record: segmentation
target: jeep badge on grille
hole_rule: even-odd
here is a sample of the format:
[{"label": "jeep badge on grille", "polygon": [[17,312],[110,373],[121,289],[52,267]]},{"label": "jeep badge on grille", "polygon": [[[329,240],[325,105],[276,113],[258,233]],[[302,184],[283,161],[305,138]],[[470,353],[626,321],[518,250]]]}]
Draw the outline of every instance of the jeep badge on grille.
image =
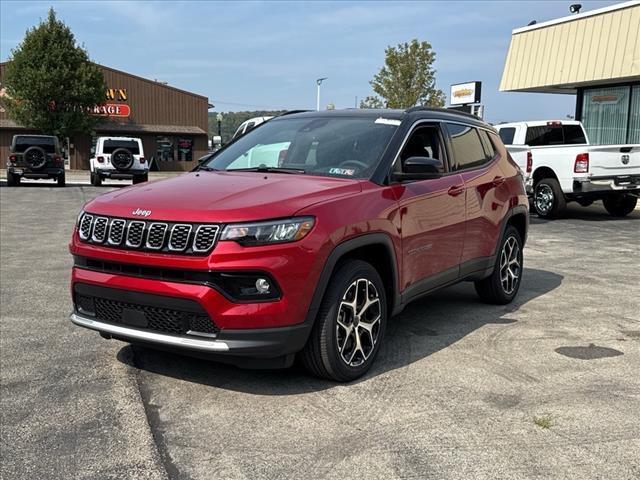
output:
[{"label": "jeep badge on grille", "polygon": [[135,209],[137,210],[132,211],[132,215],[139,216],[148,217],[150,216],[152,212],[149,210],[143,210],[139,208]]}]

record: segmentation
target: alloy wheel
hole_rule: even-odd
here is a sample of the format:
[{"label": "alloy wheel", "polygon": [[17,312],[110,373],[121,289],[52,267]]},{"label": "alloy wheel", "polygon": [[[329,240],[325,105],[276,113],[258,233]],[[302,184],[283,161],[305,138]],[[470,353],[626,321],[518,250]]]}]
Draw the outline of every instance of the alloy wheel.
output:
[{"label": "alloy wheel", "polygon": [[536,210],[542,214],[548,214],[553,207],[554,198],[554,194],[552,189],[548,184],[543,184],[538,186],[536,190],[535,199],[535,204]]},{"label": "alloy wheel", "polygon": [[521,268],[520,247],[516,238],[511,235],[506,241],[503,246],[500,259],[500,279],[503,290],[507,295],[511,295],[515,290],[517,288],[521,272]]},{"label": "alloy wheel", "polygon": [[350,367],[356,367],[362,365],[371,355],[374,350],[379,337],[381,320],[381,306],[379,294],[373,283],[365,278],[359,278],[350,284],[345,293],[338,309],[336,329],[336,338],[338,350],[341,359]]}]

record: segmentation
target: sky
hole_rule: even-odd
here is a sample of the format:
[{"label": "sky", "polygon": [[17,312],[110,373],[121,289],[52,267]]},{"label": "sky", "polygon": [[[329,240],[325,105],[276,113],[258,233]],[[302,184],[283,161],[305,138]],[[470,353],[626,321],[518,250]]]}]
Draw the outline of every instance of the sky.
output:
[{"label": "sky", "polygon": [[[449,97],[450,84],[477,80],[482,82],[482,102],[485,106],[485,119],[491,122],[560,118],[575,112],[575,96],[569,95],[498,92],[512,30],[535,20],[539,22],[569,15],[571,1],[321,2],[299,2],[125,1],[80,1],[18,2],[1,0],[0,5],[0,60],[5,61],[24,36],[26,30],[46,17],[49,6],[54,8],[95,62],[144,77],[167,82],[173,86],[207,96],[219,111],[316,108],[316,78],[329,77],[322,86],[321,105],[332,103],[338,108],[354,107],[356,101],[372,94],[369,82],[384,63],[385,47],[414,39],[429,41],[437,55],[435,64],[437,85]],[[582,0],[583,12],[619,2]]]}]

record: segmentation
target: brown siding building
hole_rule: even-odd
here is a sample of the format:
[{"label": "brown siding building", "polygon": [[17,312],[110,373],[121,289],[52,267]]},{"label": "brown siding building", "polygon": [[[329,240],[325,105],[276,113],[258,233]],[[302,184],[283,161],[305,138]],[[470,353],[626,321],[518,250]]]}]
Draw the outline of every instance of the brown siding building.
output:
[{"label": "brown siding building", "polygon": [[[145,155],[149,160],[154,159],[151,168],[163,171],[176,170],[190,170],[199,158],[208,151],[208,101],[206,97],[185,91],[161,83],[100,65],[103,72],[107,89],[104,105],[96,107],[95,114],[104,118],[96,129],[96,136],[125,136],[142,138]],[[93,138],[87,135],[65,140],[69,154],[69,168],[74,169],[88,170]],[[1,166],[5,167],[13,135],[23,133],[40,133],[18,125],[7,117],[7,113],[0,106],[0,150]],[[0,63],[0,87],[3,87],[5,63]]]}]

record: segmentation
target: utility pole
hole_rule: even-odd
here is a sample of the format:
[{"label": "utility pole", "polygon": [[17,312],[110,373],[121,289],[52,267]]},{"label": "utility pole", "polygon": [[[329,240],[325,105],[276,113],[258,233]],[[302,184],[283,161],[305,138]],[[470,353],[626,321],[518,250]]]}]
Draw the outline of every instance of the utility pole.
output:
[{"label": "utility pole", "polygon": [[320,109],[320,90],[322,82],[328,78],[329,77],[321,77],[323,78],[319,78],[316,80],[317,84],[317,105],[316,110],[319,111]]}]

